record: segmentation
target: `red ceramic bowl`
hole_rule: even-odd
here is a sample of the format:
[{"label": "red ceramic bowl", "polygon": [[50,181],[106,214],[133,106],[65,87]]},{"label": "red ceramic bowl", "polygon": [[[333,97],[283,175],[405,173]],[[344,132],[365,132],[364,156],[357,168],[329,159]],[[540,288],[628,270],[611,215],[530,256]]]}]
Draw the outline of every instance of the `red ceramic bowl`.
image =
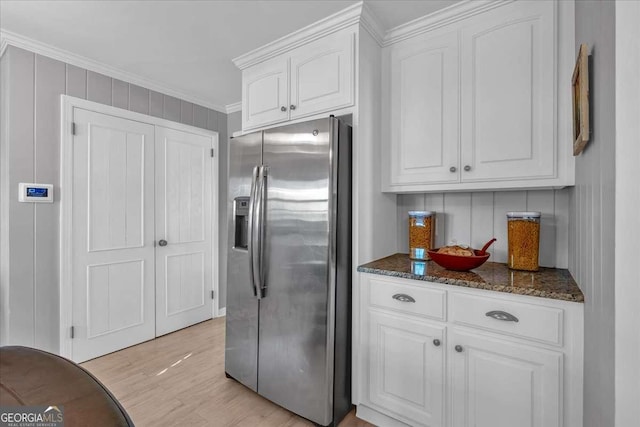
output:
[{"label": "red ceramic bowl", "polygon": [[449,270],[462,271],[467,271],[478,267],[485,263],[490,258],[490,253],[487,252],[482,255],[477,255],[481,250],[474,250],[475,256],[463,256],[446,254],[437,252],[439,248],[436,248],[432,250],[428,250],[428,254],[433,261],[444,268]]}]

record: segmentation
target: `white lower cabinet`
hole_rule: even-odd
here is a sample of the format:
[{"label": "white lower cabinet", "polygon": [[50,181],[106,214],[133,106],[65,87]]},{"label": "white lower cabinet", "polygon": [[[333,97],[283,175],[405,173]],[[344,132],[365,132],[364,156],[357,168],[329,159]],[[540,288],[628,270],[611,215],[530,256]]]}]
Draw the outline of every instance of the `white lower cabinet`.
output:
[{"label": "white lower cabinet", "polygon": [[555,427],[561,426],[560,409],[562,405],[560,379],[562,375],[563,354],[558,351],[549,351],[492,338],[470,332],[462,332],[452,328],[449,341],[453,351],[450,358],[452,423],[454,427]]},{"label": "white lower cabinet", "polygon": [[502,293],[378,275],[361,274],[358,305],[359,319],[354,330],[355,367],[356,377],[354,391],[358,417],[380,426],[475,427],[582,427],[583,304]]},{"label": "white lower cabinet", "polygon": [[370,326],[368,351],[369,361],[369,398],[371,402],[390,413],[412,421],[418,425],[437,426],[442,425],[444,410],[445,378],[445,361],[443,344],[445,332],[444,326],[405,318],[370,309],[368,316]]}]

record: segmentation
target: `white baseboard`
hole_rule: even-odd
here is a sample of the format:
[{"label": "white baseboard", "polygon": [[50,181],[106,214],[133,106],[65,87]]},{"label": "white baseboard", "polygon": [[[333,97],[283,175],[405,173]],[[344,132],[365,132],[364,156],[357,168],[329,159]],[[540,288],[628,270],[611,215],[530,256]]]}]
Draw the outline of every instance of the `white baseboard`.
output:
[{"label": "white baseboard", "polygon": [[225,307],[218,309],[218,316],[216,317],[222,317],[226,316],[226,307]]},{"label": "white baseboard", "polygon": [[408,425],[400,421],[387,416],[387,415],[381,413],[364,405],[361,404],[356,406],[356,417],[373,424],[378,426],[401,427],[408,427]]}]

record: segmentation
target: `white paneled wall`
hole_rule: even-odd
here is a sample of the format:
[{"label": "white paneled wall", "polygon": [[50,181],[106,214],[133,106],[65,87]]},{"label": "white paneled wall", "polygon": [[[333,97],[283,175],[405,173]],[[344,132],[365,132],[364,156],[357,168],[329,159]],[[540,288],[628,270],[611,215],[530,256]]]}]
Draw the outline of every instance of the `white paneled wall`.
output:
[{"label": "white paneled wall", "polygon": [[568,232],[569,194],[567,189],[561,190],[544,190],[488,192],[408,194],[398,196],[398,252],[408,253],[408,210],[430,210],[436,212],[436,247],[448,244],[454,240],[458,243],[470,244],[473,248],[479,248],[494,236],[497,240],[490,250],[492,262],[507,262],[507,228],[506,211],[540,211],[542,215],[541,221],[540,254],[539,262],[541,266],[563,268],[568,268]]},{"label": "white paneled wall", "polygon": [[[220,157],[226,159],[227,128],[227,115],[166,95],[21,49],[9,46],[0,59],[0,75],[2,118],[0,122],[0,167],[2,175],[0,192],[0,345],[26,345],[53,352],[59,352],[59,303],[59,199],[64,190],[59,188],[60,166],[60,95],[63,94],[220,132]],[[15,190],[19,182],[37,182],[54,184],[55,201],[51,204],[18,203]],[[220,162],[220,197],[226,197],[226,160]],[[220,298],[225,302],[226,264],[220,266]],[[226,211],[220,203],[220,230],[226,230]],[[220,237],[220,251],[226,250],[226,237]]]}]

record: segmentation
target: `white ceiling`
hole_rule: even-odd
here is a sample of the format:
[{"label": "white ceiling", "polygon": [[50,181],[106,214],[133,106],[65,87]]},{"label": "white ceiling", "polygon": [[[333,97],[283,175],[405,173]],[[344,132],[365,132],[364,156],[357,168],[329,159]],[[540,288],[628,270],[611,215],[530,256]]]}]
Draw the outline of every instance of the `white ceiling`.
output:
[{"label": "white ceiling", "polygon": [[[354,4],[356,0],[273,0],[159,1],[155,0],[133,1],[22,1],[0,0],[0,28],[102,64],[151,82],[157,87],[164,87],[191,100],[201,100],[209,106],[225,106],[239,101],[241,94],[241,73],[230,61],[236,57]],[[460,0],[366,0],[384,31],[455,3]]]}]

